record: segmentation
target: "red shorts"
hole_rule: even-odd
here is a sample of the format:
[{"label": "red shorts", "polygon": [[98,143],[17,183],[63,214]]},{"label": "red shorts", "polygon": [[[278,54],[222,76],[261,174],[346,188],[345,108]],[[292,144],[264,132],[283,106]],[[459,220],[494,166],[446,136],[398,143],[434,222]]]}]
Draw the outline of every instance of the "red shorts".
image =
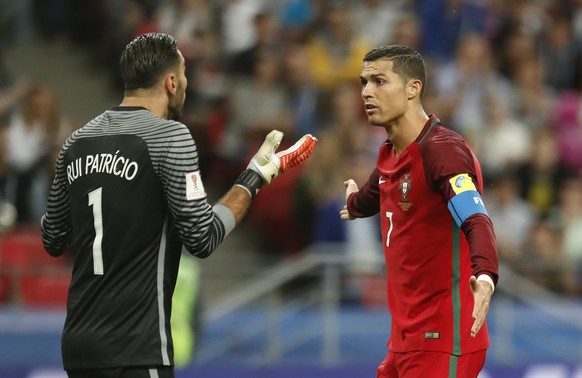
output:
[{"label": "red shorts", "polygon": [[377,378],[416,378],[420,377],[443,378],[476,378],[484,366],[486,355],[486,350],[482,350],[472,353],[456,356],[441,352],[431,352],[421,351],[417,352],[397,353],[389,352],[384,360],[378,368]]}]

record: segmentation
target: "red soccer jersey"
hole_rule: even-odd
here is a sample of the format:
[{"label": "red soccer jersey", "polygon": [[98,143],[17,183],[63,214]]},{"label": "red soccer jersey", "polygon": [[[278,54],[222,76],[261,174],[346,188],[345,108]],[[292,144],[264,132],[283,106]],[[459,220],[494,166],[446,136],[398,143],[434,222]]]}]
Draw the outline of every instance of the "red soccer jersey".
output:
[{"label": "red soccer jersey", "polygon": [[482,193],[482,179],[479,164],[464,140],[456,133],[442,126],[436,117],[431,116],[418,138],[396,158],[391,142],[381,146],[376,169],[364,186],[348,198],[348,211],[355,217],[367,217],[380,211],[382,233],[387,273],[388,304],[392,319],[391,336],[387,347],[394,352],[423,351],[439,351],[459,355],[487,348],[490,344],[486,323],[474,339],[470,336],[474,300],[469,285],[469,279],[472,274],[489,274],[495,282],[497,278],[497,256],[491,222],[485,214],[472,215],[478,224],[467,233],[474,235],[471,252],[466,235],[457,225],[447,206],[448,202],[456,193],[452,187],[452,179],[459,176],[468,177],[477,184],[478,191]]}]

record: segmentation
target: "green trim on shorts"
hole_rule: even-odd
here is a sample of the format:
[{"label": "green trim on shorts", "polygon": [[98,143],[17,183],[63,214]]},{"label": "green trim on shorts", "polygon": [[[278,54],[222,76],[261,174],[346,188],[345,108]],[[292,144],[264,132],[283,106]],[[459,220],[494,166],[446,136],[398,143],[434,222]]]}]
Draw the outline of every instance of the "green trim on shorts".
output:
[{"label": "green trim on shorts", "polygon": [[458,356],[452,355],[450,355],[449,368],[449,373],[448,377],[451,378],[456,378],[457,376],[457,370]]}]

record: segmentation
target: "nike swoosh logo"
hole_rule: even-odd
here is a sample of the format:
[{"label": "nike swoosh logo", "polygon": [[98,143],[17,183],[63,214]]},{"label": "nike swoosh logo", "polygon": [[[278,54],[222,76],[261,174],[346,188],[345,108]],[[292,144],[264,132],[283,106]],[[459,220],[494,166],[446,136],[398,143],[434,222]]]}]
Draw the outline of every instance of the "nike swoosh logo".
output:
[{"label": "nike swoosh logo", "polygon": [[388,181],[384,180],[386,179],[380,178],[378,183],[379,185],[384,183]]}]

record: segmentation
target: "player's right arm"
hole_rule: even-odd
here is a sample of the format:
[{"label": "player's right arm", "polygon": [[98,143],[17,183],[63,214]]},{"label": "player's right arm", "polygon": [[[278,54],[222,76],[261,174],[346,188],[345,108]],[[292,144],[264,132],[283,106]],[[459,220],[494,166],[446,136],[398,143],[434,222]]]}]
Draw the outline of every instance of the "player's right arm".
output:
[{"label": "player's right arm", "polygon": [[346,180],[344,184],[346,187],[346,204],[340,212],[341,219],[346,220],[351,220],[357,218],[362,218],[372,216],[376,214],[380,211],[380,195],[378,181],[380,176],[377,167],[370,175],[367,182],[359,189],[354,180],[350,179]]},{"label": "player's right arm", "polygon": [[72,228],[69,210],[69,202],[68,185],[66,179],[64,161],[64,147],[60,152],[57,159],[55,172],[55,176],[51,185],[50,191],[48,196],[46,213],[41,219],[41,232],[43,244],[46,251],[53,256],[59,256],[66,250],[71,240]]},{"label": "player's right arm", "polygon": [[307,134],[301,138],[292,146],[284,150],[277,152],[277,150],[283,137],[283,133],[274,129],[265,138],[264,142],[249,163],[246,170],[240,175],[231,189],[218,203],[219,206],[223,206],[229,209],[234,216],[236,225],[240,222],[246,213],[253,199],[261,188],[268,184],[280,174],[292,168],[302,164],[306,159],[310,157],[317,143],[317,139],[311,135]]},{"label": "player's right arm", "polygon": [[159,171],[170,210],[174,218],[182,243],[191,254],[203,258],[209,256],[242,219],[260,188],[269,183],[280,173],[287,169],[300,164],[311,155],[317,140],[309,135],[305,137],[289,149],[276,153],[283,133],[273,131],[267,137],[263,145],[236,181],[233,187],[212,207],[207,201],[207,196],[203,186],[198,164],[198,156],[194,142],[185,126],[180,134],[175,134],[161,163]]}]

